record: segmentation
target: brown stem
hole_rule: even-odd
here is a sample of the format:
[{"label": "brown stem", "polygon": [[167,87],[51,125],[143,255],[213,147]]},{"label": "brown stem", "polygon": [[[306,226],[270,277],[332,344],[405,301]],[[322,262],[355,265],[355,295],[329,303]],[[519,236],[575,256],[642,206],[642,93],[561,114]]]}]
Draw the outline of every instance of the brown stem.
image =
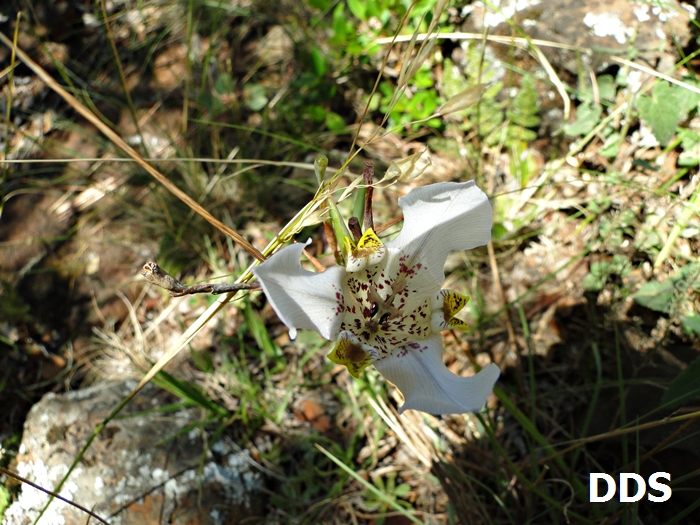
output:
[{"label": "brown stem", "polygon": [[180,297],[186,295],[201,293],[219,294],[243,290],[251,290],[260,289],[260,284],[256,282],[252,283],[235,283],[213,284],[208,283],[189,286],[182,285],[179,281],[163,270],[154,262],[148,262],[143,267],[140,274],[150,283],[165,289],[172,297]]},{"label": "brown stem", "polygon": [[356,243],[359,242],[362,236],[362,231],[360,225],[359,219],[356,217],[351,217],[348,221],[348,228],[352,234],[354,239]]}]

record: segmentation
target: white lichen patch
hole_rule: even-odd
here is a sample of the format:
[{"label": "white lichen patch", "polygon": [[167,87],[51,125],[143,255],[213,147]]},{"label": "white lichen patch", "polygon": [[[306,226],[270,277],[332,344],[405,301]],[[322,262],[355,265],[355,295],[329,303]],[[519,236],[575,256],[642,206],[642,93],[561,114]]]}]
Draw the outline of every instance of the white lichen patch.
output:
[{"label": "white lichen patch", "polygon": [[[11,523],[16,524],[33,523],[50,497],[45,493],[25,484],[19,497],[7,510],[3,520],[3,524]],[[49,468],[41,461],[32,461],[28,462],[20,462],[17,466],[18,475],[26,478],[43,487],[53,488],[57,481],[67,473],[67,465],[60,465]],[[54,500],[51,505],[38,522],[38,525],[65,525],[65,519],[61,513],[69,505],[61,500]],[[76,484],[69,481],[61,488],[59,495],[71,500],[78,489]]]},{"label": "white lichen patch", "polygon": [[594,35],[600,37],[612,36],[620,44],[625,44],[628,38],[632,33],[632,28],[626,27],[617,15],[613,13],[596,13],[588,12],[583,19],[583,23],[590,28]]},{"label": "white lichen patch", "polygon": [[694,19],[697,13],[697,8],[694,6],[689,4],[681,3],[681,8],[686,10],[690,15]]},{"label": "white lichen patch", "polygon": [[659,6],[653,6],[651,10],[652,14],[657,16],[660,22],[665,23],[671,18],[678,16],[674,11],[668,9],[664,9]]},{"label": "white lichen patch", "polygon": [[475,2],[475,7],[487,9],[484,15],[484,27],[495,27],[513,18],[516,12],[522,11],[530,7],[540,4],[540,0],[492,0],[489,4],[496,9],[485,8],[484,2]]},{"label": "white lichen patch", "polygon": [[114,489],[115,496],[113,498],[114,502],[119,506],[123,506],[132,500],[132,497],[126,492],[127,482],[126,477],[122,477],[117,483]]},{"label": "white lichen patch", "polygon": [[160,468],[154,468],[151,474],[153,481],[159,484],[165,482],[169,477],[168,471]]},{"label": "white lichen patch", "polygon": [[105,484],[103,478],[99,476],[96,476],[94,480],[93,486],[95,491],[98,492],[102,490],[104,488]]},{"label": "white lichen patch", "polygon": [[649,14],[649,4],[643,4],[633,8],[633,12],[639,22],[643,23],[649,21],[651,18]]},{"label": "white lichen patch", "polygon": [[190,491],[196,484],[197,475],[195,470],[191,469],[186,471],[181,475],[176,478],[169,479],[165,484],[164,487],[165,496],[166,500],[176,501],[184,494]]}]

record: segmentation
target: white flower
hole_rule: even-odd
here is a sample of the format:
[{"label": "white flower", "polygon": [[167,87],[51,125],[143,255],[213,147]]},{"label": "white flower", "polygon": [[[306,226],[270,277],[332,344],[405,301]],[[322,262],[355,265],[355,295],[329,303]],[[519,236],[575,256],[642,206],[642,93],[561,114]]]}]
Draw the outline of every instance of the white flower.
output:
[{"label": "white flower", "polygon": [[290,330],[293,339],[298,328],[315,330],[325,338],[337,342],[328,358],[346,366],[355,378],[369,363],[401,390],[406,401],[399,410],[414,409],[434,414],[462,413],[482,409],[499,375],[498,366],[490,364],[474,377],[460,377],[451,373],[442,362],[442,330],[467,326],[453,316],[466,305],[469,297],[441,288],[444,278],[443,268],[449,251],[469,249],[486,244],[491,236],[492,210],[486,195],[472,181],[465,183],[439,183],[415,189],[398,201],[405,214],[403,228],[395,239],[383,244],[370,228],[355,246],[347,239],[347,265],[332,267],[320,273],[310,272],[301,267],[302,243],[286,247],[253,270],[274,310]]}]

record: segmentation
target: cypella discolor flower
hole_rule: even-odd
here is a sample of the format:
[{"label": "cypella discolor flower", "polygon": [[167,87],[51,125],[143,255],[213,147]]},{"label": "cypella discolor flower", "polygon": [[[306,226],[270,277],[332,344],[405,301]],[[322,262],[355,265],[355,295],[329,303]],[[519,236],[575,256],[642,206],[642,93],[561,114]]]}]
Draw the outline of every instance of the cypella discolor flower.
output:
[{"label": "cypella discolor flower", "polygon": [[335,266],[317,274],[303,269],[300,262],[304,245],[297,244],[286,247],[253,270],[274,310],[288,327],[293,339],[298,328],[314,330],[337,344],[328,357],[334,362],[345,365],[355,378],[370,363],[403,393],[405,402],[399,410],[414,409],[434,414],[462,413],[481,410],[499,375],[498,366],[490,364],[474,377],[459,377],[450,372],[442,362],[442,330],[458,327],[467,328],[454,315],[467,304],[469,297],[441,288],[444,281],[443,268],[449,251],[470,249],[488,243],[491,234],[492,210],[486,195],[472,181],[465,183],[438,183],[415,189],[398,200],[405,217],[400,234],[385,244],[369,228],[356,244],[346,246],[346,266]]}]

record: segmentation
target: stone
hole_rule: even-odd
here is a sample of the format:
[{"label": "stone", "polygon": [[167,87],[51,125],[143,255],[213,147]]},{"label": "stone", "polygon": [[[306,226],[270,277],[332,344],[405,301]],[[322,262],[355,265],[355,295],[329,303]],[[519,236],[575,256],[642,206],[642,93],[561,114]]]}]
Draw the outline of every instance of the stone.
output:
[{"label": "stone", "polygon": [[[91,510],[112,525],[175,524],[205,524],[218,525],[240,523],[242,519],[261,515],[264,504],[262,493],[263,481],[249,452],[220,440],[206,452],[198,425],[202,413],[192,408],[165,412],[157,409],[177,401],[171,395],[149,384],[120,413],[123,418],[110,421],[92,444],[60,491],[61,495]],[[63,394],[48,394],[29,411],[14,470],[20,475],[45,488],[54,490],[95,428],[129,393],[137,383],[128,381],[102,384]],[[6,511],[3,525],[27,525],[34,522],[50,496],[25,484],[19,497]],[[54,500],[39,522],[40,525],[84,525],[89,517],[85,513],[62,501]]]},{"label": "stone", "polygon": [[[464,30],[481,33],[485,25],[491,35],[511,36],[513,31],[509,21],[514,22],[531,38],[594,50],[594,56],[583,55],[582,59],[590,65],[595,72],[602,71],[612,63],[605,56],[609,54],[627,58],[628,46],[633,45],[640,58],[652,65],[669,53],[674,53],[675,45],[686,46],[692,37],[691,28],[696,9],[678,0],[672,0],[661,6],[650,6],[647,2],[624,0],[592,0],[585,2],[574,0],[496,0],[492,3],[499,9],[500,13],[485,8],[483,2],[474,2]],[[540,48],[555,69],[565,69],[576,76],[580,67],[576,52],[555,47],[541,46]],[[507,46],[494,46],[506,59],[508,55]]]}]

